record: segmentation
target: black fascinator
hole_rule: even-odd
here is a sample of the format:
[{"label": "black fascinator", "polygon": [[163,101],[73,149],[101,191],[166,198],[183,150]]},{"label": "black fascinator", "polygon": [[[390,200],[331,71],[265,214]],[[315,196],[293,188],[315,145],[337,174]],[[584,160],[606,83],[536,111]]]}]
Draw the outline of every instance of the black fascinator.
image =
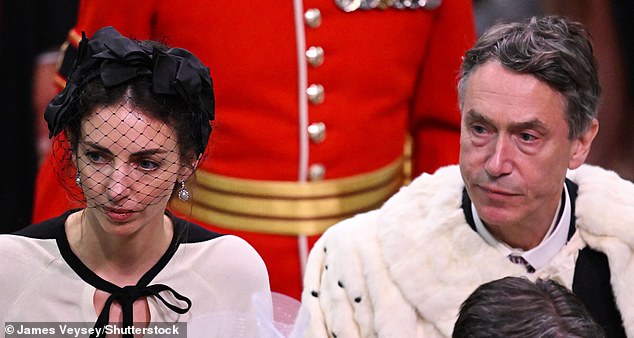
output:
[{"label": "black fascinator", "polygon": [[49,138],[58,135],[73,120],[79,117],[79,98],[84,85],[97,78],[108,88],[118,86],[138,77],[146,77],[151,79],[153,93],[157,95],[177,96],[185,102],[188,110],[182,114],[188,114],[196,130],[192,130],[194,140],[199,154],[204,152],[211,132],[210,120],[214,120],[214,99],[212,79],[208,68],[202,64],[196,56],[183,48],[171,48],[164,51],[142,45],[137,41],[125,37],[112,27],[100,28],[89,40],[83,32],[78,48],[78,52],[64,90],[50,102],[45,112],[45,117],[50,131]]}]

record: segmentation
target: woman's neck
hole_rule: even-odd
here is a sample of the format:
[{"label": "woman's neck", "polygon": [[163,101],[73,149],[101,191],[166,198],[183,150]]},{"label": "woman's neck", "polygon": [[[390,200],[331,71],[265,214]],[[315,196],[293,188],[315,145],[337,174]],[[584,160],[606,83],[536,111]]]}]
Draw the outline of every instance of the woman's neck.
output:
[{"label": "woman's neck", "polygon": [[70,247],[80,260],[90,269],[102,278],[118,286],[133,285],[153,266],[154,266],[167,250],[173,236],[173,225],[169,217],[162,215],[154,220],[148,220],[147,224],[135,232],[124,236],[108,233],[98,224],[97,219],[84,209],[80,212],[70,215],[66,223],[66,231]]}]

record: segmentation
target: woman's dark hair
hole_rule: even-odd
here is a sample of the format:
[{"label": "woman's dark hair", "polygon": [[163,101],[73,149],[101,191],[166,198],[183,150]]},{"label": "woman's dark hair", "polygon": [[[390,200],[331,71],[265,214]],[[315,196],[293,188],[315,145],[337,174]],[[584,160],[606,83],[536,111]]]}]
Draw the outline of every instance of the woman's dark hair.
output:
[{"label": "woman's dark hair", "polygon": [[46,110],[45,117],[49,127],[51,137],[56,137],[53,147],[56,170],[67,190],[78,200],[83,201],[84,197],[79,185],[82,179],[78,176],[75,184],[67,184],[68,178],[79,174],[72,158],[78,159],[77,150],[82,136],[82,122],[103,109],[121,107],[140,112],[171,127],[176,135],[180,166],[190,167],[205,151],[211,131],[211,122],[214,118],[214,94],[209,69],[187,50],[179,48],[170,48],[160,43],[148,40],[140,41],[127,38],[118,33],[112,26],[97,30],[90,40],[84,34],[77,50],[77,55],[64,90],[51,101]]},{"label": "woman's dark hair", "polygon": [[126,83],[107,89],[97,78],[87,84],[79,94],[77,106],[78,113],[76,117],[68,122],[65,132],[71,151],[75,152],[81,136],[81,121],[102,107],[126,103],[151,117],[169,125],[176,132],[182,165],[190,165],[197,156],[197,145],[192,133],[198,126],[194,125],[195,122],[184,113],[188,108],[181,98],[165,95],[157,95],[152,92],[152,84],[149,78],[135,78]]},{"label": "woman's dark hair", "polygon": [[51,101],[45,113],[45,118],[48,123],[51,137],[59,134],[62,130],[66,130],[73,150],[80,135],[80,121],[100,106],[127,103],[160,120],[173,127],[177,133],[181,154],[185,158],[201,155],[205,150],[211,130],[210,120],[214,119],[214,98],[212,81],[208,70],[192,53],[180,48],[170,48],[158,42],[148,40],[142,41],[132,40],[120,35],[113,27],[106,27],[97,31],[90,40],[84,36],[79,45],[77,56],[66,86],[62,92]]}]

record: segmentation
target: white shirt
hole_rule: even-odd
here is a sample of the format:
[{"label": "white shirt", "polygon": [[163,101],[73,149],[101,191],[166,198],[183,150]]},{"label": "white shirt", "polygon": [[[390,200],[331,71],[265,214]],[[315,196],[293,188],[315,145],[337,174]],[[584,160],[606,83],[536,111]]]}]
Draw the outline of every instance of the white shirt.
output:
[{"label": "white shirt", "polygon": [[[215,234],[178,218],[172,217],[174,225],[174,238],[170,247],[161,259],[148,273],[153,276],[148,285],[164,284],[191,300],[191,308],[184,314],[177,313],[170,309],[154,295],[147,298],[152,323],[170,323],[185,322],[201,324],[203,318],[206,323],[214,323],[214,333],[221,337],[254,336],[257,329],[256,312],[252,297],[259,294],[270,307],[271,298],[266,267],[257,252],[245,241],[235,236]],[[13,322],[39,322],[62,323],[76,322],[92,324],[96,322],[98,314],[94,306],[95,285],[100,285],[99,277],[90,271],[74,254],[68,245],[64,229],[64,224],[69,212],[61,216],[26,228],[17,235],[0,235],[0,246],[0,323]],[[172,304],[183,307],[183,302],[178,301],[167,291],[159,294]]]},{"label": "white shirt", "polygon": [[498,250],[503,256],[515,255],[523,257],[535,270],[538,270],[546,265],[561,249],[565,245],[567,241],[571,216],[571,203],[568,191],[564,183],[564,197],[563,213],[557,222],[560,209],[562,206],[560,202],[552,222],[545,236],[537,246],[529,250],[525,251],[521,249],[511,247],[507,244],[496,239],[488,230],[480,218],[472,201],[471,208],[476,229],[478,233],[484,240],[487,243]]}]

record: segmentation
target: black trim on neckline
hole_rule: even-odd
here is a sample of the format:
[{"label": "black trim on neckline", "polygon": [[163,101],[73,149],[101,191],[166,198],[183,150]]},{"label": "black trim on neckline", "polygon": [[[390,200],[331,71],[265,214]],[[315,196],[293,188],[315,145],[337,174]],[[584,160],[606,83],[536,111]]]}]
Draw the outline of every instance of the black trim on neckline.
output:
[{"label": "black trim on neckline", "polygon": [[[67,263],[80,278],[89,284],[98,289],[111,293],[116,292],[122,288],[100,277],[83,263],[72,250],[68,241],[65,230],[65,223],[70,213],[66,213],[58,218],[62,219],[58,226],[56,240],[59,249],[62,256]],[[153,267],[148,270],[139,280],[136,285],[141,286],[145,286],[149,284],[167,264],[176,252],[180,243],[177,240],[179,236],[173,235],[169,247]],[[181,224],[173,221],[174,227],[174,235],[180,230]]]},{"label": "black trim on neckline", "polygon": [[462,208],[465,218],[466,221],[469,226],[473,231],[477,232],[473,215],[471,207],[471,201],[466,189],[466,187],[463,188],[462,199],[461,208]]},{"label": "black trim on neckline", "polygon": [[32,224],[11,234],[37,239],[56,239],[58,223],[60,222],[64,222],[67,217],[72,214],[82,209],[72,209],[65,212],[61,215],[53,218],[48,219],[39,223]]},{"label": "black trim on neckline", "polygon": [[[171,241],[166,251],[152,267],[141,276],[135,285],[125,285],[120,287],[102,278],[86,266],[71,249],[65,230],[66,221],[71,211],[55,219],[57,226],[55,240],[63,258],[79,278],[95,288],[106,292],[110,294],[97,318],[94,328],[104,328],[110,321],[109,317],[111,306],[114,302],[120,303],[124,328],[133,325],[133,303],[138,299],[144,297],[153,297],[159,300],[169,309],[179,314],[183,314],[189,311],[192,305],[191,300],[165,284],[157,284],[149,285],[152,280],[164,269],[177,251],[180,244],[189,240],[190,234],[196,236],[195,240],[200,241],[217,237],[220,235],[205,230],[193,224],[174,217],[167,211],[166,215],[172,220],[173,230]],[[180,303],[172,304],[160,294],[164,292],[171,293]],[[123,338],[132,338],[132,335],[124,334]],[[190,228],[196,228],[192,234],[188,233]],[[92,333],[91,338],[97,336]],[[181,306],[184,302],[185,306]]]},{"label": "black trim on neckline", "polygon": [[572,181],[566,178],[565,183],[567,187],[571,203],[570,209],[571,211],[570,223],[567,241],[569,241],[572,237],[576,231],[576,200],[578,193],[578,185]]}]

